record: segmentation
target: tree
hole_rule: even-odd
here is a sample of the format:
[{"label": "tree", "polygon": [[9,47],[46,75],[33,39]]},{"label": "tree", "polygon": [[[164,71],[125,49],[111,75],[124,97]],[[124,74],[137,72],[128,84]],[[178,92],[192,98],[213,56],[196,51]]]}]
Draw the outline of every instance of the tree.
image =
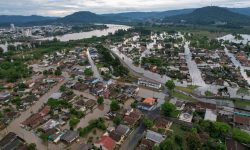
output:
[{"label": "tree", "polygon": [[225,135],[230,133],[231,129],[231,128],[227,123],[221,122],[216,122],[214,123],[213,124],[212,131],[210,131],[210,135],[211,133],[212,137],[217,138],[224,139]]},{"label": "tree", "polygon": [[110,103],[110,107],[111,111],[116,111],[120,109],[120,106],[117,100],[112,100],[111,105]]},{"label": "tree", "polygon": [[183,138],[179,135],[175,135],[174,139],[176,144],[180,146],[181,148],[183,144]]},{"label": "tree", "polygon": [[159,148],[160,146],[160,150],[172,150],[176,147],[175,146],[172,140],[171,139],[168,139],[164,140],[164,141],[160,143]]},{"label": "tree", "polygon": [[200,150],[202,145],[200,139],[199,135],[196,133],[189,133],[186,138],[187,146],[189,150]]},{"label": "tree", "polygon": [[121,117],[116,117],[113,119],[113,123],[117,125],[121,124],[122,120]]},{"label": "tree", "polygon": [[59,90],[61,91],[59,92],[65,92],[67,88],[66,87],[65,85],[62,85]]},{"label": "tree", "polygon": [[80,121],[77,117],[73,116],[73,118],[72,116],[69,122],[70,128],[74,128]]},{"label": "tree", "polygon": [[84,70],[84,75],[87,76],[92,76],[93,74],[93,73],[92,69],[88,68]]},{"label": "tree", "polygon": [[0,57],[3,55],[4,51],[2,47],[0,47]]},{"label": "tree", "polygon": [[36,144],[34,143],[30,143],[27,147],[28,150],[36,150]]},{"label": "tree", "polygon": [[175,105],[171,104],[173,103],[165,102],[166,103],[162,104],[161,109],[163,111],[164,115],[169,117],[169,115],[170,117],[172,113],[176,111],[176,109]]},{"label": "tree", "polygon": [[153,127],[154,123],[153,120],[146,118],[143,119],[143,124],[148,128],[149,128]]},{"label": "tree", "polygon": [[98,97],[97,102],[100,106],[101,105],[104,103],[104,98],[102,97]]},{"label": "tree", "polygon": [[240,95],[242,98],[243,101],[244,96],[248,96],[250,94],[248,89],[246,88],[240,87],[237,91],[237,95]]},{"label": "tree", "polygon": [[62,72],[60,68],[57,68],[54,73],[57,77],[58,76],[62,75]]},{"label": "tree", "polygon": [[171,94],[175,88],[175,84],[173,80],[168,80],[165,85],[168,89],[170,93],[170,96]]}]

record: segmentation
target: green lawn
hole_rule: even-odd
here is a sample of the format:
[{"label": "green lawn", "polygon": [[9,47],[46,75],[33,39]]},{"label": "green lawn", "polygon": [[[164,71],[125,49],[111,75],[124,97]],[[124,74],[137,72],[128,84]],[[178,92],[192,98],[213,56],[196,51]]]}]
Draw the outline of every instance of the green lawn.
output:
[{"label": "green lawn", "polygon": [[186,93],[192,94],[197,87],[198,89],[198,86],[192,85],[188,85],[187,87],[177,86],[176,85],[176,90],[182,91]]},{"label": "green lawn", "polygon": [[237,100],[233,103],[237,106],[242,106],[240,107],[246,106],[250,106],[250,101],[247,101]]},{"label": "green lawn", "polygon": [[179,99],[184,101],[188,101],[197,102],[198,100],[192,97],[176,91],[173,91],[172,96],[173,96]]}]

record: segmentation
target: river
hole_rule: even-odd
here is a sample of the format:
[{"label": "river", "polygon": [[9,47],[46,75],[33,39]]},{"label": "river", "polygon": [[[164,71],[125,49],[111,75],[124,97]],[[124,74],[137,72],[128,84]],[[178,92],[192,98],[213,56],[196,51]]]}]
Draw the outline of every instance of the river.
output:
[{"label": "river", "polygon": [[63,36],[48,37],[40,39],[37,40],[54,40],[52,39],[56,38],[61,41],[63,41],[78,40],[88,38],[90,38],[94,36],[99,37],[103,36],[107,36],[109,33],[113,33],[112,34],[121,29],[124,30],[126,30],[130,28],[129,26],[121,25],[110,24],[106,24],[108,28],[103,30],[96,30],[85,32],[76,33],[61,35]]},{"label": "river", "polygon": [[[94,36],[98,37],[105,36],[106,36],[111,33],[114,34],[116,31],[121,30],[126,30],[130,28],[129,26],[123,25],[107,24],[105,25],[109,28],[102,30],[96,30],[85,32],[74,33],[62,35],[63,36],[47,37],[39,39],[36,40],[40,40],[42,41],[47,40],[54,40],[52,39],[57,38],[59,40],[64,42],[72,40],[78,40],[88,38],[90,38]],[[7,52],[8,43],[4,43],[6,44],[0,44],[0,47],[2,47],[5,53],[6,52]],[[16,46],[21,44],[23,43],[17,42],[15,43],[9,43]]]}]

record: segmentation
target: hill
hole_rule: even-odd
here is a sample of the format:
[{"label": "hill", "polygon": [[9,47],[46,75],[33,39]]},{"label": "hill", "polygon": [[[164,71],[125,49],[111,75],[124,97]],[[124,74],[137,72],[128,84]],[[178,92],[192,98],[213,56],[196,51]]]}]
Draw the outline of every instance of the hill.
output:
[{"label": "hill", "polygon": [[181,15],[174,16],[170,17],[166,17],[163,21],[163,22],[182,23],[184,22],[188,24],[210,25],[220,22],[224,22],[231,25],[250,25],[250,17],[248,16],[233,12],[225,8],[217,7],[213,6],[211,7],[205,7],[194,10],[192,13]]},{"label": "hill", "polygon": [[123,17],[123,19],[128,18],[126,19],[134,20],[138,20],[151,19],[155,18],[158,19],[163,18],[169,16],[173,16],[177,15],[186,14],[190,13],[194,11],[194,9],[181,9],[179,10],[173,10],[158,12],[129,12],[113,14],[105,14],[102,16],[115,17],[113,16],[119,17]]},{"label": "hill", "polygon": [[12,15],[0,15],[0,24],[10,24],[12,23],[17,24],[21,24],[31,22],[36,22],[48,20],[54,20],[57,18],[55,17],[46,17],[34,15],[30,16],[26,16]]},{"label": "hill", "polygon": [[68,23],[73,24],[71,23],[75,24],[82,23],[84,24],[89,23],[104,23],[111,22],[114,20],[110,17],[103,16],[87,11],[80,11],[82,12],[77,12],[72,14],[56,20],[55,22],[60,23],[66,23],[66,24]]}]

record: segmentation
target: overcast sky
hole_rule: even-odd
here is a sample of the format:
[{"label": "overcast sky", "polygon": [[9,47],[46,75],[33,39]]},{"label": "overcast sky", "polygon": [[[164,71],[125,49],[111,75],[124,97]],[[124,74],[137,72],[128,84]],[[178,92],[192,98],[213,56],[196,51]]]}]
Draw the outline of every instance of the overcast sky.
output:
[{"label": "overcast sky", "polygon": [[[30,15],[35,14],[33,15],[56,16],[64,16],[72,13],[78,11],[91,11],[99,14],[108,13],[124,12],[133,11],[157,11],[178,9],[187,8],[194,8],[206,6],[211,5],[211,0],[0,0],[0,15]],[[250,0],[212,0],[212,5],[227,7],[250,7]]]}]

